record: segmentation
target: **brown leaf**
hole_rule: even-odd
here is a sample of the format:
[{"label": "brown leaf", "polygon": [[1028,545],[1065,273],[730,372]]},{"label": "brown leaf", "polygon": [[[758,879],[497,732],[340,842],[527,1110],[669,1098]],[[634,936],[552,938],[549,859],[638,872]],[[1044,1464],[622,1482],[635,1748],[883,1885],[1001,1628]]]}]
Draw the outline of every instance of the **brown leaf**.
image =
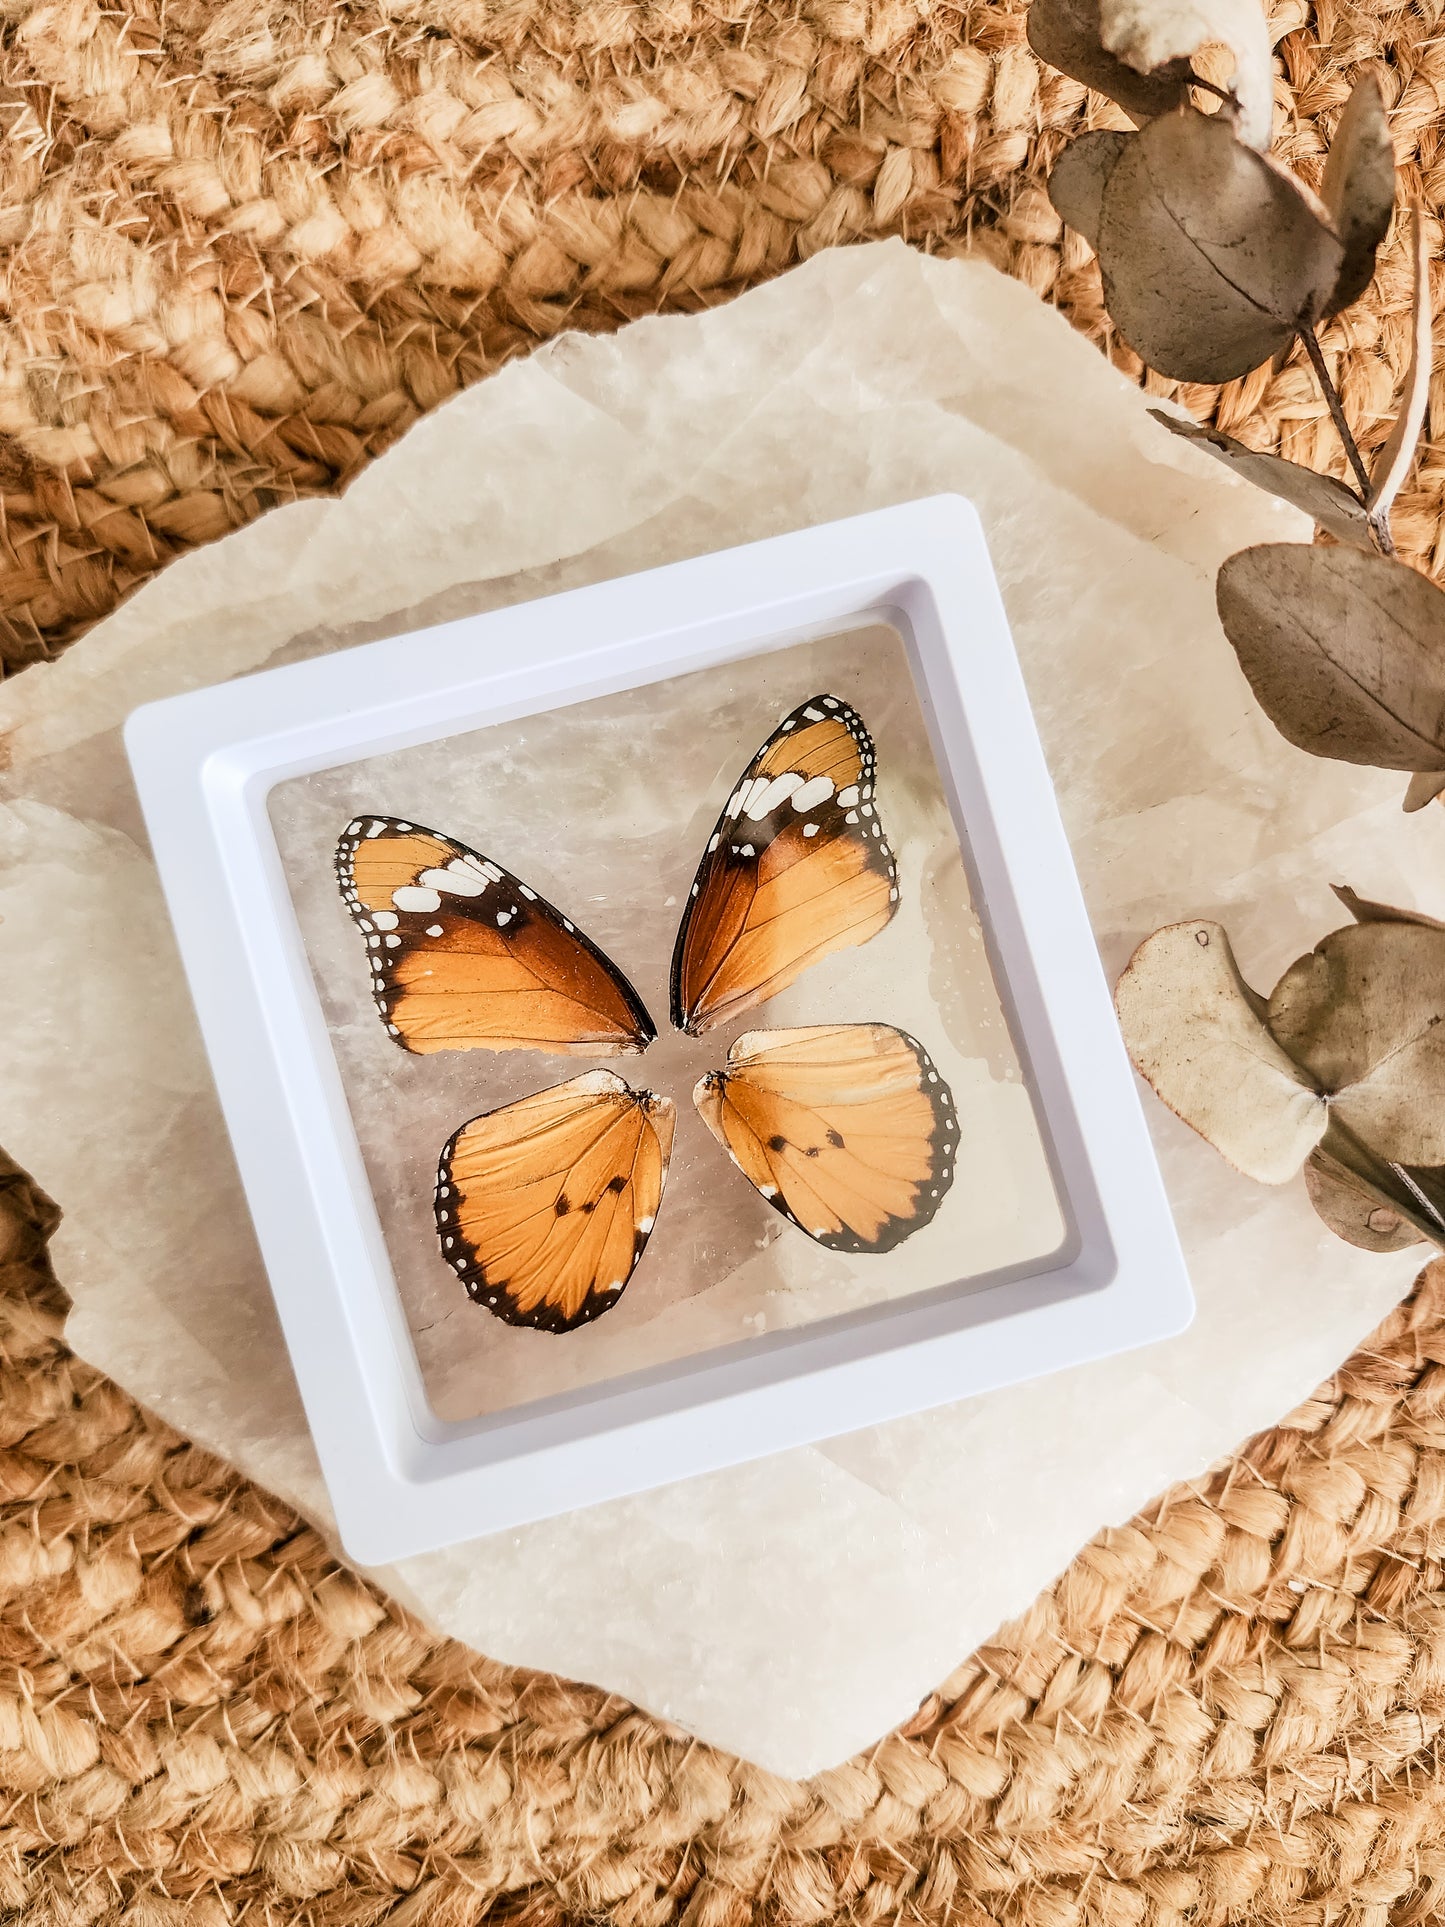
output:
[{"label": "brown leaf", "polygon": [[1373,277],[1377,250],[1388,229],[1395,198],[1395,158],[1379,82],[1374,74],[1366,74],[1357,82],[1340,117],[1321,181],[1321,197],[1341,238],[1345,254],[1325,313],[1332,316],[1359,298]]},{"label": "brown leaf", "polygon": [[1445,930],[1445,923],[1425,915],[1361,897],[1349,886],[1331,885],[1331,890],[1357,922],[1400,922],[1437,930]]},{"label": "brown leaf", "polygon": [[1211,43],[1226,45],[1235,60],[1230,87],[1235,103],[1238,137],[1262,151],[1270,145],[1272,127],[1273,73],[1269,28],[1261,0],[1100,0],[1103,46],[1142,73],[1155,71],[1172,59],[1187,59]]},{"label": "brown leaf", "polygon": [[1190,69],[1188,59],[1167,61],[1152,73],[1140,72],[1105,49],[1101,36],[1099,0],[1033,0],[1028,10],[1027,35],[1031,47],[1040,60],[1110,98],[1141,123],[1188,100]]},{"label": "brown leaf", "polygon": [[1329,1099],[1330,1113],[1375,1153],[1392,1164],[1437,1166],[1445,1163],[1445,931],[1412,922],[1370,920],[1335,931],[1284,973],[1269,1000],[1269,1029],[1278,1045]]},{"label": "brown leaf", "polygon": [[1445,769],[1445,595],[1428,580],[1397,561],[1347,548],[1273,543],[1230,556],[1218,574],[1216,594],[1220,620],[1259,702],[1281,733],[1299,748],[1337,760],[1415,772]]},{"label": "brown leaf", "polygon": [[1445,770],[1440,771],[1418,772],[1411,777],[1402,806],[1405,813],[1412,813],[1426,806],[1445,790]]},{"label": "brown leaf", "polygon": [[1106,306],[1127,343],[1155,370],[1174,379],[1215,383],[1241,376],[1269,359],[1318,316],[1336,282],[1343,251],[1319,204],[1283,169],[1238,141],[1226,116],[1181,110],[1149,123],[1121,152],[1104,186],[1098,244]]},{"label": "brown leaf", "polygon": [[1266,1183],[1282,1183],[1294,1175],[1327,1126],[1327,1106],[1257,1016],[1221,925],[1198,921],[1165,927],[1141,943],[1116,986],[1115,1003],[1126,1044],[1136,1066],[1165,1103],[1243,1173]]},{"label": "brown leaf", "polygon": [[1398,1210],[1394,1199],[1318,1146],[1310,1155],[1304,1167],[1306,1186],[1313,1208],[1332,1232],[1353,1245],[1377,1253],[1399,1250],[1424,1241],[1424,1235]]},{"label": "brown leaf", "polygon": [[1048,180],[1048,195],[1059,216],[1078,231],[1097,250],[1103,188],[1125,144],[1134,137],[1120,130],[1095,130],[1081,134],[1062,152]]},{"label": "brown leaf", "polygon": [[1244,479],[1301,509],[1340,541],[1373,551],[1367,514],[1361,500],[1342,482],[1274,455],[1253,450],[1219,430],[1159,409],[1149,410],[1154,419],[1231,468]]},{"label": "brown leaf", "polygon": [[1401,393],[1399,410],[1390,435],[1375,464],[1369,496],[1370,513],[1379,522],[1387,521],[1393,501],[1412,467],[1428,402],[1433,358],[1432,319],[1430,310],[1427,238],[1421,208],[1417,202],[1411,208],[1413,269],[1411,353]]}]

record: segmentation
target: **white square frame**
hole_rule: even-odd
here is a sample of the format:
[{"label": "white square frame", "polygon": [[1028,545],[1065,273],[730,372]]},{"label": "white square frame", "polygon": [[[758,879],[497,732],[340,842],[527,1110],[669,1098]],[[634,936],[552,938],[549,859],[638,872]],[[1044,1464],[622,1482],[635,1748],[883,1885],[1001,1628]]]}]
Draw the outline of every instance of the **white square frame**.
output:
[{"label": "white square frame", "polygon": [[[127,720],[126,746],[281,1323],[347,1552],[376,1565],[958,1399],[1178,1333],[1192,1317],[1193,1297],[976,514],[960,496],[938,496],[272,670],[142,707]],[[426,1396],[267,810],[268,792],[285,778],[772,650],[875,620],[889,621],[904,636],[1003,1001],[1039,1116],[1071,1234],[1054,1257],[680,1360],[461,1424],[437,1419]]]}]

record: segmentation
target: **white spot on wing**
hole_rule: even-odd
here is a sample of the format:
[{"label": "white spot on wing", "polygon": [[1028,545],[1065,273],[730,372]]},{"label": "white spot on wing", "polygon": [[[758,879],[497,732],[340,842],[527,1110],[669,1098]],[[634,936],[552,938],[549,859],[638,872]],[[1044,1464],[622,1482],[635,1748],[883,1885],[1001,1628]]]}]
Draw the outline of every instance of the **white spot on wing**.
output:
[{"label": "white spot on wing", "polygon": [[760,821],[803,786],[804,780],[800,772],[787,772],[767,782],[757,779],[743,808],[750,820]]},{"label": "white spot on wing", "polygon": [[846,809],[854,807],[859,802],[859,791],[857,785],[852,785],[847,788],[839,791],[837,800],[840,806]]},{"label": "white spot on wing", "polygon": [[375,913],[373,920],[377,928],[383,931],[391,931],[397,928],[400,919],[393,911],[380,911]]},{"label": "white spot on wing", "polygon": [[459,896],[480,896],[487,887],[486,879],[477,871],[458,862],[441,869],[435,868],[422,871],[416,881],[419,885],[447,894]]},{"label": "white spot on wing", "polygon": [[791,800],[794,811],[801,813],[812,810],[832,798],[834,790],[832,779],[825,775],[819,775],[792,791]]},{"label": "white spot on wing", "polygon": [[440,907],[440,894],[436,889],[412,885],[400,888],[392,892],[392,901],[397,910],[409,912],[419,912],[434,911]]}]

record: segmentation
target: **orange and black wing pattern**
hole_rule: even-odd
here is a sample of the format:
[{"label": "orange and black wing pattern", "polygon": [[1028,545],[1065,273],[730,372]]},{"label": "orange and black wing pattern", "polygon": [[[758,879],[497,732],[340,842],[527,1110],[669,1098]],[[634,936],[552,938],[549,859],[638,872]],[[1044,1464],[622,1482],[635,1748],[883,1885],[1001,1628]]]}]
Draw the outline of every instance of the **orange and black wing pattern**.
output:
[{"label": "orange and black wing pattern", "polygon": [[338,841],[335,862],[341,893],[367,948],[375,998],[390,1036],[417,1053],[476,1048],[498,1051],[527,1048],[591,1057],[641,1051],[657,1034],[642,1001],[622,973],[561,913],[500,865],[446,836],[393,817],[365,816],[352,820]]},{"label": "orange and black wing pattern", "polygon": [[444,1259],[462,1281],[470,1298],[509,1324],[562,1334],[594,1320],[614,1305],[626,1287],[658,1214],[672,1143],[676,1114],[669,1100],[633,1090],[613,1072],[600,1068],[471,1120],[449,1139],[440,1160],[434,1210]]},{"label": "orange and black wing pattern", "polygon": [[896,866],[874,804],[875,754],[871,738],[854,708],[835,696],[819,694],[787,715],[744,772],[717,821],[694,882],[675,942],[671,974],[671,1018],[675,1027],[696,1036],[732,1019],[783,989],[808,967],[834,951],[866,942],[886,926],[899,902]]},{"label": "orange and black wing pattern", "polygon": [[708,1073],[694,1089],[694,1102],[707,1127],[762,1196],[801,1230],[829,1249],[859,1254],[892,1250],[935,1216],[954,1179],[960,1132],[952,1094],[919,1042],[891,1025],[867,1023],[751,1032],[734,1041],[723,1070]]}]

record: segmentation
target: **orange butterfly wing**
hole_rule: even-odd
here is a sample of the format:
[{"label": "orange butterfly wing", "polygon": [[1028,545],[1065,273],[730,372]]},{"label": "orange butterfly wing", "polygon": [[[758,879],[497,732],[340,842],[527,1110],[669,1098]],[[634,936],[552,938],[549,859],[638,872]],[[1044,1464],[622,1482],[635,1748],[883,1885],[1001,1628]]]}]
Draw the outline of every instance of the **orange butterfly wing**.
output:
[{"label": "orange butterfly wing", "polygon": [[724,1070],[708,1073],[694,1088],[694,1103],[709,1129],[764,1198],[821,1245],[850,1253],[892,1250],[934,1217],[953,1180],[960,1133],[952,1094],[920,1043],[885,1023],[749,1032],[732,1043]]},{"label": "orange butterfly wing", "polygon": [[896,866],[874,804],[875,756],[872,741],[855,710],[834,696],[821,695],[791,711],[749,764],[716,824],[692,888],[673,951],[670,998],[672,1023],[696,1036],[771,997],[832,951],[867,942],[890,921],[898,902]]},{"label": "orange butterfly wing", "polygon": [[617,1303],[648,1240],[661,1200],[675,1127],[675,1107],[666,1099],[633,1090],[611,1071],[598,1069],[469,1121],[446,1144],[439,1164],[435,1212],[443,1256],[473,1299],[508,1323],[560,1334],[594,1320]]},{"label": "orange butterfly wing", "polygon": [[390,1034],[409,1051],[534,1048],[574,1055],[609,1055],[642,1050],[656,1033],[638,994],[609,960],[556,909],[496,863],[448,837],[394,818],[361,817],[349,824],[336,846],[336,869],[343,898],[368,947],[374,996]]}]

